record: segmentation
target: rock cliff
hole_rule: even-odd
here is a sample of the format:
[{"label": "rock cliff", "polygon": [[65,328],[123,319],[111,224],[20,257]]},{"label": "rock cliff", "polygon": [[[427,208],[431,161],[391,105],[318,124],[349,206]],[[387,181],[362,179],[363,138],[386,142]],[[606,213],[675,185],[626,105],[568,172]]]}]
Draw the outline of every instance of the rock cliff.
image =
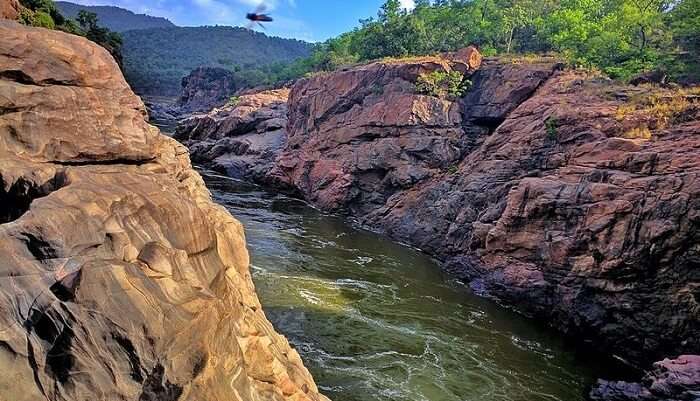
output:
[{"label": "rock cliff", "polygon": [[17,401],[42,399],[57,400],[324,400],[296,352],[265,318],[251,280],[242,225],[221,207],[213,204],[200,176],[191,168],[186,149],[145,122],[145,107],[130,90],[109,53],[81,37],[0,20],[0,25],[0,264],[0,399]]},{"label": "rock cliff", "polygon": [[277,89],[239,96],[235,104],[229,104],[221,108],[217,108],[206,114],[196,114],[180,122],[174,137],[189,147],[193,161],[212,169],[236,178],[243,178],[261,182],[265,180],[267,174],[274,166],[276,156],[280,153],[286,141],[287,105],[289,89]]},{"label": "rock cliff", "polygon": [[179,113],[202,112],[208,111],[215,107],[224,105],[234,93],[237,88],[235,76],[231,71],[222,68],[214,67],[198,67],[187,76],[182,79],[182,92],[178,102]]},{"label": "rock cliff", "polygon": [[[555,60],[486,60],[476,72],[453,58],[469,59],[464,53],[439,57],[380,62],[301,80],[294,85],[289,96],[286,144],[262,181],[296,189],[303,197],[326,209],[348,213],[365,225],[437,256],[448,270],[468,281],[476,292],[502,300],[581,341],[642,366],[664,357],[700,353],[700,116],[697,96],[669,90],[625,87],[582,72],[564,70]],[[427,72],[455,70],[465,73],[473,83],[471,89],[460,99],[446,99],[416,93],[416,77]]]}]

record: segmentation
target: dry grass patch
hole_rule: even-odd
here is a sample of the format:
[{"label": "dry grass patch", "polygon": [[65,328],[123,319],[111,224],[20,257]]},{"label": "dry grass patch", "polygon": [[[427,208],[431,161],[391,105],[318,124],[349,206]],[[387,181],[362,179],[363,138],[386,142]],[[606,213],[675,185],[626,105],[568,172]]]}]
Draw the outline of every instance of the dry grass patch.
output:
[{"label": "dry grass patch", "polygon": [[653,87],[646,87],[635,93],[624,103],[618,106],[615,115],[615,119],[622,124],[622,136],[626,138],[641,139],[649,139],[654,131],[661,130],[695,119],[700,109],[700,88],[665,89]]}]

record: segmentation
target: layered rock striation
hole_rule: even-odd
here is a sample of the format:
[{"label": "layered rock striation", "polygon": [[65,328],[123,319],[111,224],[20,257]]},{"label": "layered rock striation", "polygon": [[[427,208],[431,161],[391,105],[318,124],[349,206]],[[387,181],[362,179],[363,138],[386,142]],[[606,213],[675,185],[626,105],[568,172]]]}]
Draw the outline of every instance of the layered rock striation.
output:
[{"label": "layered rock striation", "polygon": [[0,20],[0,260],[0,398],[17,401],[42,399],[57,400],[324,400],[298,355],[267,321],[254,291],[242,225],[212,200],[200,176],[192,170],[186,149],[145,122],[145,108],[124,80],[111,56],[102,48],[80,37]]}]

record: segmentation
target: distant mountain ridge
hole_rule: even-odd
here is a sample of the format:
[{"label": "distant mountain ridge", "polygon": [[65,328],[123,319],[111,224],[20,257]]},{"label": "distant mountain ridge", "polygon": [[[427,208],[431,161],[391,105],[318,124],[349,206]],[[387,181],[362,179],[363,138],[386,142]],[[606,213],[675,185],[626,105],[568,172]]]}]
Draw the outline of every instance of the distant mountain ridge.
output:
[{"label": "distant mountain ridge", "polygon": [[305,41],[268,36],[262,33],[239,27],[217,26],[205,26],[201,27],[176,27],[123,31],[123,53],[126,78],[137,93],[144,95],[179,95],[182,79],[199,66],[221,67],[232,71],[250,84],[258,84],[263,81],[266,66],[290,62],[310,55],[313,45]]},{"label": "distant mountain ridge", "polygon": [[86,10],[94,13],[98,16],[100,25],[113,31],[122,32],[133,30],[137,30],[155,28],[160,28],[177,27],[172,22],[165,18],[152,16],[143,14],[138,14],[123,8],[112,6],[96,6],[82,5],[69,2],[59,1],[54,2],[62,14],[75,20],[80,10]]}]

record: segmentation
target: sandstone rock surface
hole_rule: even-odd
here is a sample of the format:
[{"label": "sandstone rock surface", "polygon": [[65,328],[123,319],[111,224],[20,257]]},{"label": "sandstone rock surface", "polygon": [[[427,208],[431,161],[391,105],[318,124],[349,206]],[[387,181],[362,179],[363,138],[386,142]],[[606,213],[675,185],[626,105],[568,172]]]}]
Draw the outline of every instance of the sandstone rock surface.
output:
[{"label": "sandstone rock surface", "polygon": [[242,225],[212,201],[199,175],[191,168],[186,149],[145,122],[145,107],[128,87],[111,56],[102,48],[80,37],[0,20],[0,260],[0,400],[241,400],[324,400],[298,355],[267,321],[254,291]]},{"label": "sandstone rock surface", "polygon": [[0,2],[0,19],[5,19],[16,20],[19,16],[21,10],[21,6],[18,0],[4,0]]}]

